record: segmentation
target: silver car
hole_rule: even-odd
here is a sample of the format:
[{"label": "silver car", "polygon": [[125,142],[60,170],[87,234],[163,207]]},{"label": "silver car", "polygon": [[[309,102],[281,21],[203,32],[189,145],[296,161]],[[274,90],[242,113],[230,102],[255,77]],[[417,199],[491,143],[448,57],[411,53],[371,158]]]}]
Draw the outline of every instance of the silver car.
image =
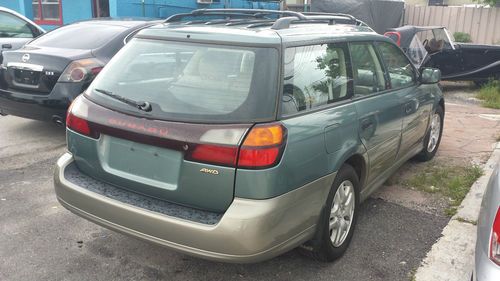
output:
[{"label": "silver car", "polygon": [[500,177],[499,166],[498,164],[490,179],[482,201],[478,222],[476,247],[475,254],[475,268],[473,276],[473,280],[480,281],[493,280],[497,281],[500,280]]}]

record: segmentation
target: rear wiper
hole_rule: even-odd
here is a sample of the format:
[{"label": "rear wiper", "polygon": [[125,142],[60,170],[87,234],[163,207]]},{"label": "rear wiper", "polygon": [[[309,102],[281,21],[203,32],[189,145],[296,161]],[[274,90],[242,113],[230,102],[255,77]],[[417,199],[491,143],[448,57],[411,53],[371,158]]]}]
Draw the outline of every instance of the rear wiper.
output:
[{"label": "rear wiper", "polygon": [[134,107],[140,110],[148,112],[152,110],[151,104],[149,102],[141,101],[136,101],[114,94],[110,91],[105,90],[101,89],[94,89],[95,91],[105,95],[113,98],[124,103]]}]

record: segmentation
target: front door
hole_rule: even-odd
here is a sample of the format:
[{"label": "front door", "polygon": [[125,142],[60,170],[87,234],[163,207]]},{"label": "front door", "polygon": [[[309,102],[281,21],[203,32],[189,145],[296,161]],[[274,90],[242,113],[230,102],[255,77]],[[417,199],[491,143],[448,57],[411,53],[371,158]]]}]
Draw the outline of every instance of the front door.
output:
[{"label": "front door", "polygon": [[402,117],[401,104],[398,95],[390,91],[388,81],[386,81],[382,65],[378,58],[376,50],[372,43],[364,42],[360,43],[352,43],[349,45],[352,61],[354,84],[354,96],[355,104],[358,115],[358,129],[360,138],[367,150],[369,161],[368,185],[381,178],[384,178],[384,172],[394,165],[398,153],[400,141],[402,124]]},{"label": "front door", "polygon": [[410,62],[400,49],[394,45],[384,42],[379,42],[377,46],[386,69],[391,88],[400,99],[402,105],[403,121],[401,145],[398,158],[407,158],[408,155],[412,156],[416,151],[420,150],[426,133],[433,101],[430,89],[425,85],[418,86],[416,82],[416,73]]}]

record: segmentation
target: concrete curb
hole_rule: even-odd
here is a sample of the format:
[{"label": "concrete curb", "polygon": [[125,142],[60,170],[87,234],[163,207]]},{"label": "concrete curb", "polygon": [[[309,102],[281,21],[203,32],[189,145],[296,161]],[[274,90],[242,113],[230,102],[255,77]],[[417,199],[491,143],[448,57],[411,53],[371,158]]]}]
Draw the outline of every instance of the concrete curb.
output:
[{"label": "concrete curb", "polygon": [[495,147],[489,159],[483,168],[484,173],[471,187],[469,192],[459,207],[457,214],[453,216],[448,224],[442,231],[442,236],[432,247],[416,272],[414,280],[419,281],[432,281],[436,280],[445,281],[469,281],[473,267],[473,263],[476,238],[476,225],[481,203],[486,186],[493,171],[494,165],[500,161],[500,141],[495,146]]}]

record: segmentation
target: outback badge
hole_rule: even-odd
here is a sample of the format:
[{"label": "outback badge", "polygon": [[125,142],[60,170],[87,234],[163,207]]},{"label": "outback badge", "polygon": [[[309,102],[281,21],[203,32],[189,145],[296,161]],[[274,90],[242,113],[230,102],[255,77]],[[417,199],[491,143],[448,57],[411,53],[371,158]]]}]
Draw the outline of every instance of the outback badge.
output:
[{"label": "outback badge", "polygon": [[215,169],[202,168],[200,171],[200,172],[214,175],[219,175],[219,171]]}]

